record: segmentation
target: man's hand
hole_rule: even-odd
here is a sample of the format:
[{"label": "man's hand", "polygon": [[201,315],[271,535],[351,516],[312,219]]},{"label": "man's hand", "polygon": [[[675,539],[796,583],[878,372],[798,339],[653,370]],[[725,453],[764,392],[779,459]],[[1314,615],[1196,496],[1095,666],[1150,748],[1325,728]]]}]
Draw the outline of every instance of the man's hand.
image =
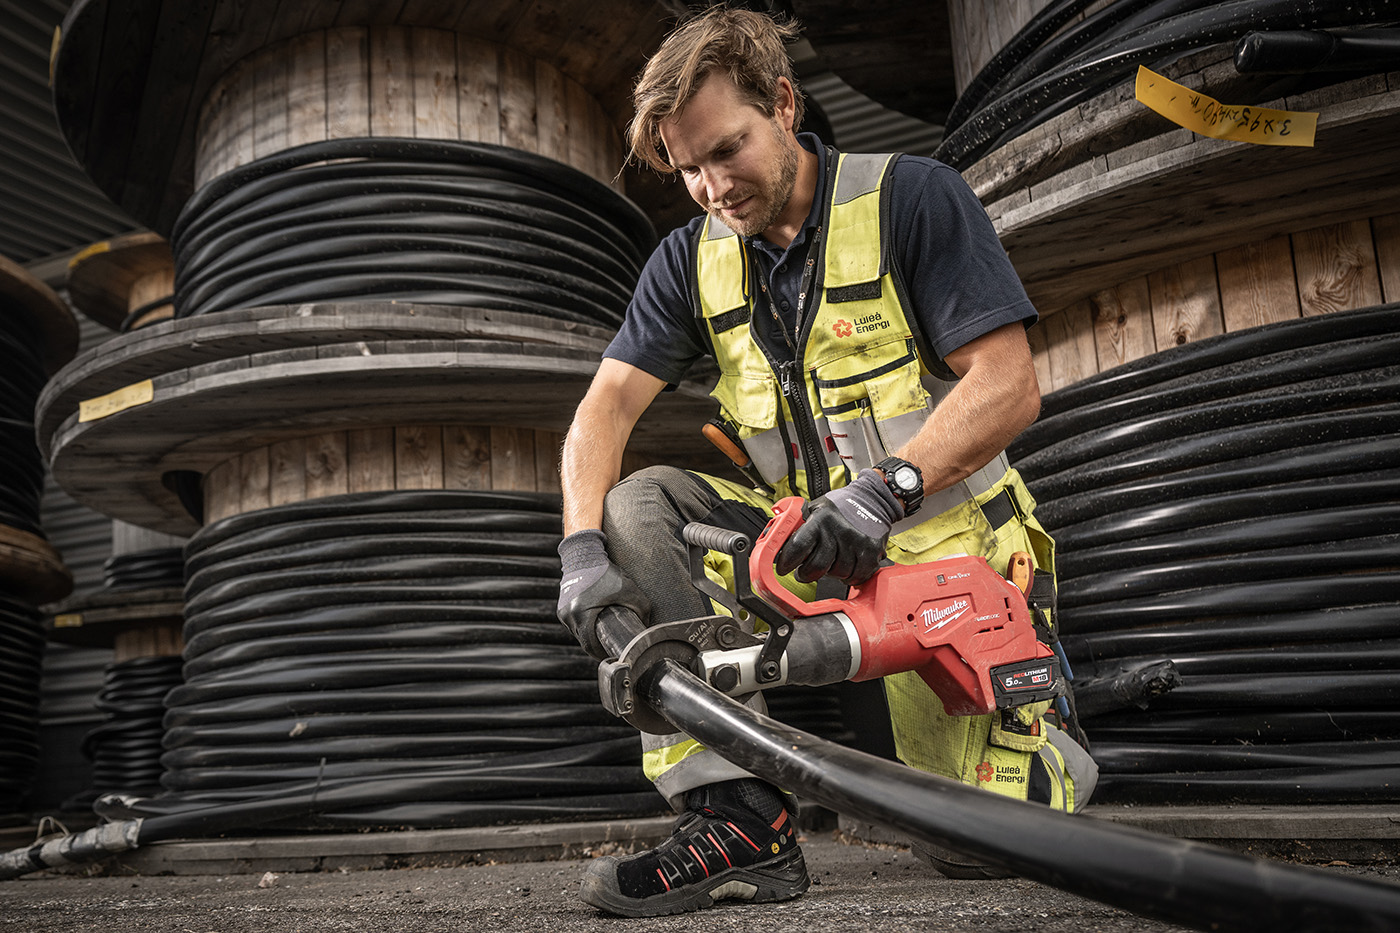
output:
[{"label": "man's hand", "polygon": [[893,524],[903,517],[903,509],[878,472],[866,468],[851,483],[803,505],[804,524],[793,533],[778,554],[775,565],[779,575],[795,570],[798,581],[810,582],[829,574],[851,585],[862,583],[875,573]]},{"label": "man's hand", "polygon": [[603,645],[598,632],[599,617],[608,609],[620,607],[631,612],[609,614],[631,630],[611,633],[626,642],[642,631],[650,614],[650,602],[629,577],[609,559],[606,550],[606,537],[601,530],[587,529],[570,534],[557,547],[563,564],[557,615],[589,655],[602,662],[612,655]]}]

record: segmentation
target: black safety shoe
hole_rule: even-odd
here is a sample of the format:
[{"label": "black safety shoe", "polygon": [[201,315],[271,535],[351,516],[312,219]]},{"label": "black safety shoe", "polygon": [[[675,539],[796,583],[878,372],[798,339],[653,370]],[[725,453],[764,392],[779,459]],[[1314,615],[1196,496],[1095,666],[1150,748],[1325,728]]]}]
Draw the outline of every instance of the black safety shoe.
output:
[{"label": "black safety shoe", "polygon": [[626,858],[603,856],[589,864],[582,879],[581,896],[586,903],[613,914],[630,917],[660,916],[699,910],[727,898],[759,903],[794,899],[808,889],[810,881],[789,813],[784,808],[772,824],[744,807],[729,807],[725,813],[704,805],[685,813],[677,822],[672,836],[655,848]]}]

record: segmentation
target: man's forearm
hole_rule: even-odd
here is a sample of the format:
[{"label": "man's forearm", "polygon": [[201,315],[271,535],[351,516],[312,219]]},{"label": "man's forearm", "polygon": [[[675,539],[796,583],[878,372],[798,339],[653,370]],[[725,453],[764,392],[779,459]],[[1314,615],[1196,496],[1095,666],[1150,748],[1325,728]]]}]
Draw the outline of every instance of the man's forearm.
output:
[{"label": "man's forearm", "polygon": [[628,364],[605,358],[588,392],[580,404],[565,440],[561,461],[564,530],[566,535],[585,529],[601,527],[604,497],[620,478],[622,458],[632,431],[642,413],[665,385],[662,381]]},{"label": "man's forearm", "polygon": [[1039,389],[1028,348],[1022,349],[1010,336],[1014,336],[1024,345],[1024,337],[1018,330],[1001,335],[991,355],[976,357],[952,391],[937,406],[916,436],[895,455],[920,467],[926,494],[948,488],[987,464],[1038,416],[1040,401]]},{"label": "man's forearm", "polygon": [[619,438],[613,422],[586,400],[579,409],[565,439],[561,460],[561,482],[563,493],[563,518],[565,535],[584,529],[601,527],[604,496],[620,478],[622,456],[627,437]]}]

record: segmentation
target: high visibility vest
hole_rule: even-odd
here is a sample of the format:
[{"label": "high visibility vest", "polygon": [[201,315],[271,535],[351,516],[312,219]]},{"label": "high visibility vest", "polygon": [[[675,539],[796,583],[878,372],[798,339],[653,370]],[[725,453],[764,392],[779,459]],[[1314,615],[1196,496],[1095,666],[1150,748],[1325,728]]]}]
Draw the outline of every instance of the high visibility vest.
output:
[{"label": "high visibility vest", "polygon": [[[739,236],[711,215],[700,226],[696,242],[695,312],[702,320],[721,375],[712,393],[757,470],[779,497],[796,494],[810,499],[846,484],[856,473],[902,448],[917,432],[957,380],[929,351],[920,352],[921,337],[910,324],[904,288],[892,261],[889,209],[881,197],[895,154],[844,154],[829,149],[826,191],[820,192],[823,234],[811,285],[812,293],[799,343],[800,359],[770,358],[750,329],[754,315],[768,312],[747,247]],[[1004,451],[967,480],[928,496],[919,514],[894,526],[896,536],[991,488],[1009,469]]]}]

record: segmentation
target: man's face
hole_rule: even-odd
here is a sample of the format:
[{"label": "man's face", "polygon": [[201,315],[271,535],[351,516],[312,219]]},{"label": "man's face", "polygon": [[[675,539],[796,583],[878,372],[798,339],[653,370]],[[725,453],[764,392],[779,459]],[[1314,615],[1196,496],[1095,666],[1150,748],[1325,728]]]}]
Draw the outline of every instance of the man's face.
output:
[{"label": "man's face", "polygon": [[678,170],[692,198],[709,213],[742,236],[759,235],[775,223],[792,195],[798,167],[798,145],[791,133],[791,118],[781,106],[772,118],[744,99],[727,75],[719,72],[711,73],[680,113],[661,123],[660,132],[672,165]]}]

